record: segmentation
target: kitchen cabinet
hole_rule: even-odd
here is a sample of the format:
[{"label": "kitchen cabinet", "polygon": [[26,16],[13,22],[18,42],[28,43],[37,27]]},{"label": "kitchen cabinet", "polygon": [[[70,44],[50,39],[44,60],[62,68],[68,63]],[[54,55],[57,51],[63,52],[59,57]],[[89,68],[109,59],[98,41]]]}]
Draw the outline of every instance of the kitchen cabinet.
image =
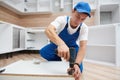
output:
[{"label": "kitchen cabinet", "polygon": [[37,12],[37,4],[38,0],[24,0],[24,12],[27,12],[25,13],[30,12]]},{"label": "kitchen cabinet", "polygon": [[27,50],[38,50],[42,48],[44,46],[49,43],[49,41],[47,37],[44,32],[45,31],[45,27],[29,28],[25,28],[21,26],[16,25],[5,22],[0,22],[0,54],[2,54],[16,51]]},{"label": "kitchen cabinet", "polygon": [[52,11],[52,1],[50,0],[0,0],[0,5],[1,5],[19,14],[27,14],[25,13],[30,14],[34,14],[32,13],[37,14],[40,13],[38,14],[47,13],[51,13]]},{"label": "kitchen cabinet", "polygon": [[120,18],[119,13],[120,15],[120,9],[119,4],[105,4],[107,5],[103,4],[101,5],[100,6],[100,24],[106,24],[119,23],[120,22]]},{"label": "kitchen cabinet", "polygon": [[51,0],[25,0],[25,10],[26,14],[28,12],[37,12],[44,13],[48,13],[52,12],[52,4]]},{"label": "kitchen cabinet", "polygon": [[105,5],[110,4],[116,4],[120,3],[120,0],[99,0],[99,4],[102,5],[107,4]]},{"label": "kitchen cabinet", "polygon": [[24,49],[25,47],[25,31],[26,30],[22,29],[16,27],[13,27],[13,50],[16,49]]},{"label": "kitchen cabinet", "polygon": [[24,12],[24,0],[0,0],[0,5],[1,5],[13,11],[18,13],[19,12]]},{"label": "kitchen cabinet", "polygon": [[38,12],[49,12],[47,13],[52,12],[52,4],[51,0],[38,0]]},{"label": "kitchen cabinet", "polygon": [[11,51],[12,51],[12,26],[11,28],[9,24],[5,24],[1,22],[0,23],[0,54],[5,53]]},{"label": "kitchen cabinet", "polygon": [[15,25],[3,22],[0,22],[0,54],[12,52],[17,51],[24,50],[25,48],[25,33],[24,35],[25,31],[25,28],[24,28],[20,26]]},{"label": "kitchen cabinet", "polygon": [[88,41],[86,55],[85,60],[86,58],[86,60],[98,63],[111,65],[120,66],[120,49],[119,51],[120,45],[120,36],[119,38],[120,30],[120,24],[111,24],[109,25],[102,25],[90,27],[89,28]]},{"label": "kitchen cabinet", "polygon": [[34,28],[28,28],[26,31],[26,41],[25,39],[26,44],[25,42],[26,48],[28,50],[40,50],[41,48],[47,44],[49,43],[47,42],[49,42],[47,37],[44,32],[45,28],[36,28],[38,29]]}]

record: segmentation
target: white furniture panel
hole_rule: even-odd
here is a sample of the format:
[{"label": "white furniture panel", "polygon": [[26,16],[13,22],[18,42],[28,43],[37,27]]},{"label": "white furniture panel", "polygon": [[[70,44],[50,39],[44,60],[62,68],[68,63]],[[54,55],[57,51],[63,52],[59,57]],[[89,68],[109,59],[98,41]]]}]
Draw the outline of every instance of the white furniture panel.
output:
[{"label": "white furniture panel", "polygon": [[51,0],[27,0],[24,2],[25,6],[25,12],[27,13],[31,13],[29,12],[34,13],[48,13],[52,12],[52,4]]},{"label": "white furniture panel", "polygon": [[14,48],[12,48],[14,51],[19,50],[24,50],[25,48],[25,29],[23,27],[23,30],[20,26],[12,25],[13,33],[13,35],[12,40],[13,38],[12,43],[13,44],[12,47]]},{"label": "white furniture panel", "polygon": [[13,49],[21,47],[20,46],[20,30],[16,28],[13,28]]},{"label": "white furniture panel", "polygon": [[120,8],[119,4],[108,4],[104,5],[100,5],[100,24],[106,24],[119,23],[120,21],[119,16],[120,12]]},{"label": "white furniture panel", "polygon": [[24,0],[1,0],[0,2],[2,6],[4,6],[13,11],[16,12],[21,11],[19,12],[24,12]]},{"label": "white furniture panel", "polygon": [[52,1],[50,0],[38,0],[38,12],[52,12]]},{"label": "white furniture panel", "polygon": [[15,51],[24,50],[25,48],[25,28],[24,28],[20,26],[14,25],[9,23],[3,22],[1,20],[0,25],[0,54],[7,53]]},{"label": "white furniture panel", "polygon": [[12,26],[11,28],[9,24],[0,23],[0,54],[10,52],[8,51],[12,51]]},{"label": "white furniture panel", "polygon": [[19,14],[34,14],[32,13],[37,14],[45,13],[45,14],[53,12],[52,11],[52,1],[50,0],[0,0],[0,5],[1,5]]},{"label": "white furniture panel", "polygon": [[104,63],[108,63],[108,65],[111,65],[120,66],[120,49],[117,48],[120,48],[120,35],[119,37],[120,31],[120,24],[112,24],[110,25],[105,25],[97,26],[89,27],[88,41],[86,55],[85,59],[89,61],[101,63],[103,64]]},{"label": "white furniture panel", "polygon": [[55,76],[24,76],[20,75],[22,76],[9,75],[1,75],[0,78],[2,80],[49,80],[47,79],[52,80],[57,80],[55,79],[60,80],[74,80],[74,78],[69,76],[67,77],[63,77],[59,76],[61,77]]},{"label": "white furniture panel", "polygon": [[116,65],[119,66],[120,66],[120,25],[119,23],[117,28],[116,26],[116,36],[115,34],[116,38],[115,37],[116,40]]},{"label": "white furniture panel", "polygon": [[25,48],[25,29],[21,29],[20,32],[20,48],[26,49]]},{"label": "white furniture panel", "polygon": [[39,64],[34,64],[34,61],[30,60],[26,60],[26,61],[21,60],[4,67],[6,69],[2,74],[1,72],[0,79],[3,80],[22,80],[20,79],[25,80],[49,80],[47,79],[52,80],[74,80],[74,77],[67,74],[67,70],[69,66],[69,63],[68,62],[56,61],[58,62],[54,61],[50,61],[42,62]]},{"label": "white furniture panel", "polygon": [[45,28],[41,28],[37,29],[33,28],[34,29],[28,29],[26,33],[26,49],[31,50],[40,50],[40,48],[41,48],[47,44],[48,43],[48,39],[44,32]]},{"label": "white furniture panel", "polygon": [[115,64],[115,60],[116,56],[115,53],[116,55],[115,50],[115,46],[89,46],[88,44],[87,48],[87,52],[85,53],[87,53],[86,58],[89,59],[97,61],[106,62],[106,63]]},{"label": "white furniture panel", "polygon": [[95,45],[93,44],[102,45],[115,45],[116,41],[115,43],[116,38],[115,40],[116,35],[115,37],[116,33],[115,34],[116,30],[115,25],[99,25],[101,26],[97,26],[91,27],[90,26],[89,31],[88,35],[89,33],[88,40],[89,38],[88,43],[89,44]]},{"label": "white furniture panel", "polygon": [[30,60],[26,61],[21,60],[19,61],[18,61],[9,65],[3,68],[7,69],[5,70],[6,71],[2,73],[5,74],[15,74],[30,75],[52,75],[56,76],[54,75],[58,76],[56,75],[63,76],[70,76],[67,74],[67,70],[69,67],[69,63],[68,62],[56,61],[49,61],[51,62],[48,61],[44,62],[40,62],[40,64],[36,64],[35,65],[34,60]]},{"label": "white furniture panel", "polygon": [[99,3],[102,4],[116,4],[120,3],[120,0],[99,0]]},{"label": "white furniture panel", "polygon": [[24,4],[25,2],[25,10],[23,11],[28,12],[37,12],[37,4],[38,0],[25,0]]}]

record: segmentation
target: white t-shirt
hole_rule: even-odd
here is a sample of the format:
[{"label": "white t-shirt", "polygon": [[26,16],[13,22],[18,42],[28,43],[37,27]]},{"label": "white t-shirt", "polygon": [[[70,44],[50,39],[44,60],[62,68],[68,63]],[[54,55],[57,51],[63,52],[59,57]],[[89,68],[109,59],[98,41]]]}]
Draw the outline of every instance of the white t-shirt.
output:
[{"label": "white t-shirt", "polygon": [[[67,22],[67,16],[61,16],[57,17],[53,22],[50,23],[54,26],[55,26],[56,30],[58,34],[64,29]],[[80,41],[84,40],[88,40],[88,26],[84,23],[83,22],[80,30],[80,33],[78,34],[80,34],[78,38],[77,43]],[[76,32],[80,25],[79,25],[74,29],[71,28],[70,23],[70,18],[69,16],[68,24],[68,28],[67,29],[70,35],[71,34],[72,34]]]}]

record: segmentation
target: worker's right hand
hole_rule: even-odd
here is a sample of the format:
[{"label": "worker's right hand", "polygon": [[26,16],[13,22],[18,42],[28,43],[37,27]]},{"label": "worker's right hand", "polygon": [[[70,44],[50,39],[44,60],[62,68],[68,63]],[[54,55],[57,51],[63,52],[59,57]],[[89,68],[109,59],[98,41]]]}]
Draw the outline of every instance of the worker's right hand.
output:
[{"label": "worker's right hand", "polygon": [[66,44],[65,44],[58,45],[58,49],[57,47],[58,52],[58,56],[62,58],[63,58],[68,61],[70,57],[69,49],[67,45]]}]

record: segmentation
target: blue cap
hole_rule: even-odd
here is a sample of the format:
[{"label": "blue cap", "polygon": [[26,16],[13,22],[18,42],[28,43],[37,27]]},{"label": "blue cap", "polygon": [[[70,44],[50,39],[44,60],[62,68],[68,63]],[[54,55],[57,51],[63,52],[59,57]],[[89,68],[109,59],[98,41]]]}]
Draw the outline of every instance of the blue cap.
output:
[{"label": "blue cap", "polygon": [[83,13],[87,13],[90,18],[91,16],[90,14],[91,10],[91,9],[88,3],[84,2],[79,2],[75,5],[74,10],[75,8],[77,12]]}]

